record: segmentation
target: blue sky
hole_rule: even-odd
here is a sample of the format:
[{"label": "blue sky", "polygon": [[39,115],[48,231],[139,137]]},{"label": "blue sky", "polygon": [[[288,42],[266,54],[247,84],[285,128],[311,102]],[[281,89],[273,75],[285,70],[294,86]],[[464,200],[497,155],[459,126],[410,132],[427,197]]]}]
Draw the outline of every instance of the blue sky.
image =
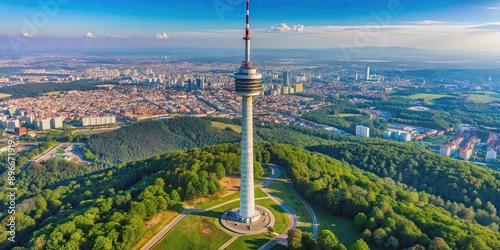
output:
[{"label": "blue sky", "polygon": [[[500,0],[484,0],[480,1],[464,0],[322,0],[315,1],[292,0],[251,0],[252,12],[252,27],[255,39],[262,39],[255,45],[264,48],[300,48],[304,41],[316,40],[305,48],[317,48],[338,47],[342,44],[370,46],[396,46],[426,48],[444,48],[468,50],[500,51],[493,43],[480,41],[481,46],[472,44],[472,40],[483,39],[489,40],[500,38]],[[241,31],[244,27],[244,0],[139,0],[135,1],[83,0],[0,0],[0,48],[13,47],[12,40],[20,48],[41,48],[53,46],[94,48],[114,46],[125,47],[177,47],[181,46],[194,47],[235,47],[240,45]],[[475,37],[469,42],[449,43],[461,36]],[[450,40],[441,45],[443,31],[449,35]],[[412,39],[423,36],[430,38],[427,43]],[[369,37],[369,42],[360,42],[360,39]],[[401,11],[391,13],[391,6]],[[385,19],[381,24],[377,12]],[[293,27],[300,24],[305,26],[297,29]],[[395,44],[391,39],[402,41]],[[287,42],[293,38],[295,42]]]}]

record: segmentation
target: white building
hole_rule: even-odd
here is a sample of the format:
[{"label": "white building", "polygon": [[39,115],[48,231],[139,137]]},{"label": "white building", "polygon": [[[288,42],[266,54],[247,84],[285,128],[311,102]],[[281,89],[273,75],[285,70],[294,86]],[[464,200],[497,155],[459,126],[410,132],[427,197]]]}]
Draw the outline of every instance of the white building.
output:
[{"label": "white building", "polygon": [[474,127],[468,124],[459,124],[458,127],[458,131],[461,132],[470,131],[474,130]]},{"label": "white building", "polygon": [[387,130],[385,132],[384,130],[383,138],[387,139],[391,139],[391,138],[393,131]]},{"label": "white building", "polygon": [[100,117],[86,117],[82,119],[82,126],[98,126],[102,125],[115,124],[116,122],[116,117],[114,116],[104,116]]},{"label": "white building", "polygon": [[8,120],[2,120],[2,127],[3,127],[9,131],[13,131],[15,128],[19,128],[20,126],[20,121],[17,119],[10,119]]},{"label": "white building", "polygon": [[366,138],[370,137],[370,128],[362,126],[357,126],[356,129],[356,136],[360,137],[364,137]]},{"label": "white building", "polygon": [[55,117],[57,118],[52,118],[50,121],[52,130],[53,129],[62,128],[63,126],[63,118],[61,117]]},{"label": "white building", "polygon": [[412,137],[411,134],[407,133],[402,133],[401,135],[400,133],[399,141],[406,142],[407,142],[411,141]]},{"label": "white building", "polygon": [[35,120],[35,128],[38,130],[50,130],[51,128],[51,120],[49,119],[45,119],[41,120]]},{"label": "white building", "polygon": [[487,151],[486,159],[485,157],[486,162],[496,162],[497,156],[497,151],[494,149],[492,148]]}]

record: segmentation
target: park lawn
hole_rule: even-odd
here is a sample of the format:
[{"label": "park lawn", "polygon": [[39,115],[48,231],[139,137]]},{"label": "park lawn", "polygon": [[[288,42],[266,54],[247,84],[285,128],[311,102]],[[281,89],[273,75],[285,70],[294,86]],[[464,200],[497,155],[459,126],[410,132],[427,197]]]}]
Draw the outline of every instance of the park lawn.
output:
[{"label": "park lawn", "polygon": [[159,220],[154,226],[148,229],[142,238],[132,249],[133,250],[138,250],[150,240],[157,234],[176,217],[179,213],[172,211],[166,211],[154,216],[155,217],[150,220],[151,221]]},{"label": "park lawn", "polygon": [[271,247],[271,250],[287,250],[288,248],[280,244],[275,245],[272,249]]},{"label": "park lawn", "polygon": [[420,99],[424,99],[424,100],[426,104],[433,104],[433,102],[436,98],[437,99],[444,97],[453,97],[449,95],[433,94],[425,93],[421,93],[419,94],[415,94],[407,97],[414,100]]},{"label": "park lawn", "polygon": [[349,117],[359,117],[363,115],[359,114],[352,114],[346,113],[348,114],[343,114],[331,115],[333,116],[342,118]]},{"label": "park lawn", "polygon": [[[275,223],[274,227],[276,231],[276,233],[280,234],[284,232],[288,226],[290,222],[288,217],[286,213],[271,199],[257,200],[256,204],[263,206],[269,209],[274,215],[275,219]],[[272,237],[267,233],[262,234],[249,236],[241,236],[234,241],[228,248],[237,250],[244,249],[257,249],[261,246],[268,242]]]},{"label": "park lawn", "polygon": [[165,250],[170,249],[174,250],[181,249],[217,249],[226,242],[231,239],[231,235],[224,232],[216,223],[218,223],[218,218],[213,218],[210,212],[209,213],[199,214],[191,214],[187,216],[169,233],[157,244],[151,249],[156,250]]},{"label": "park lawn", "polygon": [[272,200],[270,199],[265,199],[263,200],[257,200],[255,204],[263,206],[269,209],[273,214],[275,218],[275,224],[274,226],[276,233],[280,234],[284,232],[288,226],[290,222],[286,212],[282,210],[283,209]]},{"label": "park lawn", "polygon": [[473,102],[486,103],[496,101],[500,101],[500,93],[498,93],[491,91],[481,91],[476,93],[479,93],[477,94],[472,94],[468,95],[468,100]]},{"label": "park lawn", "polygon": [[52,91],[54,92],[50,92],[44,93],[44,95],[49,96],[55,96],[61,94],[61,91]]},{"label": "park lawn", "polygon": [[88,129],[74,130],[72,133],[72,135],[91,135],[98,134],[106,132],[108,132],[122,128],[120,127],[116,127],[116,129]]},{"label": "park lawn", "polygon": [[319,225],[318,229],[318,233],[323,230],[327,229],[333,232],[338,238],[341,243],[348,247],[354,243],[360,238],[360,233],[355,229],[353,221],[347,218],[338,216],[333,216],[329,214],[325,211],[314,204],[310,204],[310,205],[314,211],[318,221]]},{"label": "park lawn", "polygon": [[6,98],[13,96],[10,94],[0,93],[0,99],[5,98]]},{"label": "park lawn", "polygon": [[239,133],[241,133],[242,129],[242,127],[237,125],[224,123],[220,122],[212,121],[212,126],[216,128],[222,129],[223,130],[227,128],[230,128]]},{"label": "park lawn", "polygon": [[230,250],[234,250],[253,249],[257,249],[261,246],[265,244],[272,239],[272,238],[269,233],[265,233],[263,234],[254,235],[246,236],[241,236],[236,239],[227,249]]},{"label": "park lawn", "polygon": [[298,224],[297,228],[303,231],[307,231],[312,232],[313,227],[312,218],[307,208],[293,192],[289,188],[286,182],[284,173],[282,172],[279,178],[278,178],[269,185],[268,188],[277,198],[291,209],[297,216],[298,220]]},{"label": "park lawn", "polygon": [[[228,195],[221,198],[207,202],[199,204],[194,207],[197,209],[206,209],[217,205],[226,202],[236,199],[240,199],[240,192],[239,192]],[[266,193],[263,192],[261,188],[256,188],[254,191],[255,198],[260,198],[267,197]]]}]

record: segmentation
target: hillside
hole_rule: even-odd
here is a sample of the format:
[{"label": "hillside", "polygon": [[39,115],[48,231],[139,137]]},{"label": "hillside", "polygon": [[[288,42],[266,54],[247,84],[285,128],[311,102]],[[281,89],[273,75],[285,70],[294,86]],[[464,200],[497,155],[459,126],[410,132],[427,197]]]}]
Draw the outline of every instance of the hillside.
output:
[{"label": "hillside", "polygon": [[330,145],[324,145],[308,147],[309,150],[324,153],[337,159],[345,161],[367,171],[371,172],[383,178],[390,177],[395,181],[403,183],[419,191],[424,191],[438,197],[431,202],[441,204],[454,215],[463,218],[475,219],[486,227],[492,223],[500,224],[500,219],[494,206],[500,204],[500,172],[435,154],[408,144],[397,143],[385,140],[376,139],[374,140],[365,140],[361,143],[355,142],[337,142]]},{"label": "hillside", "polygon": [[42,83],[38,84],[24,84],[11,86],[0,88],[0,93],[10,94],[14,98],[32,97],[36,97],[50,92],[61,91],[79,90],[82,91],[94,90],[99,89],[97,86],[91,84],[77,83]]},{"label": "hillside", "polygon": [[[18,249],[130,249],[146,231],[145,223],[151,218],[166,209],[174,209],[180,201],[217,193],[221,190],[220,179],[227,174],[239,174],[239,144],[224,144],[201,149],[194,149],[187,152],[176,152],[114,167],[101,173],[83,176],[69,183],[48,189],[29,197],[20,197],[18,201],[23,210],[18,215],[19,234]],[[422,191],[417,192],[388,178],[383,179],[349,164],[318,153],[312,153],[301,148],[272,143],[256,143],[256,158],[284,165],[297,190],[312,203],[316,204],[332,215],[342,216],[352,219],[364,240],[382,249],[402,249],[410,247],[421,249],[441,241],[453,249],[500,249],[500,233],[468,219],[459,218],[432,202],[432,195]],[[0,233],[0,248],[6,248],[6,233]],[[256,176],[262,175],[262,168],[256,164]],[[2,223],[6,222],[6,215],[2,215]]]},{"label": "hillside", "polygon": [[183,118],[166,119],[161,121],[149,121],[136,124],[114,131],[91,136],[87,143],[91,150],[101,159],[115,163],[132,161],[142,159],[169,152],[213,145],[230,142],[235,142],[239,140],[239,134],[234,131],[229,129],[223,130],[213,127],[210,121],[200,119],[183,117]]}]

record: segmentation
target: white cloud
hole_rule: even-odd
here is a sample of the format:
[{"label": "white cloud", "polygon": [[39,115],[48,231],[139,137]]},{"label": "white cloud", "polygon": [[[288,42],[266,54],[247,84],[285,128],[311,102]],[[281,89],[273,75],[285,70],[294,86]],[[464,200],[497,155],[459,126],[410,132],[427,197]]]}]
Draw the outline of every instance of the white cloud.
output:
[{"label": "white cloud", "polygon": [[496,7],[492,6],[490,7],[486,7],[487,10],[500,10],[500,7]]},{"label": "white cloud", "polygon": [[406,22],[404,22],[408,24],[425,25],[433,25],[442,24],[446,23],[442,21],[426,20],[422,20],[420,21]]},{"label": "white cloud", "polygon": [[34,37],[34,36],[26,32],[22,34],[23,37],[27,37],[30,38]]},{"label": "white cloud", "polygon": [[95,38],[97,37],[92,34],[93,33],[88,32],[85,36],[85,37],[94,39]]},{"label": "white cloud", "polygon": [[171,37],[166,33],[162,33],[160,34],[156,34],[154,37],[157,39],[163,40],[168,39]]},{"label": "white cloud", "polygon": [[282,24],[277,24],[266,29],[266,32],[280,33],[283,32],[304,32],[305,30],[305,26],[301,24],[294,25],[291,27],[286,24],[287,23],[280,23]]}]

